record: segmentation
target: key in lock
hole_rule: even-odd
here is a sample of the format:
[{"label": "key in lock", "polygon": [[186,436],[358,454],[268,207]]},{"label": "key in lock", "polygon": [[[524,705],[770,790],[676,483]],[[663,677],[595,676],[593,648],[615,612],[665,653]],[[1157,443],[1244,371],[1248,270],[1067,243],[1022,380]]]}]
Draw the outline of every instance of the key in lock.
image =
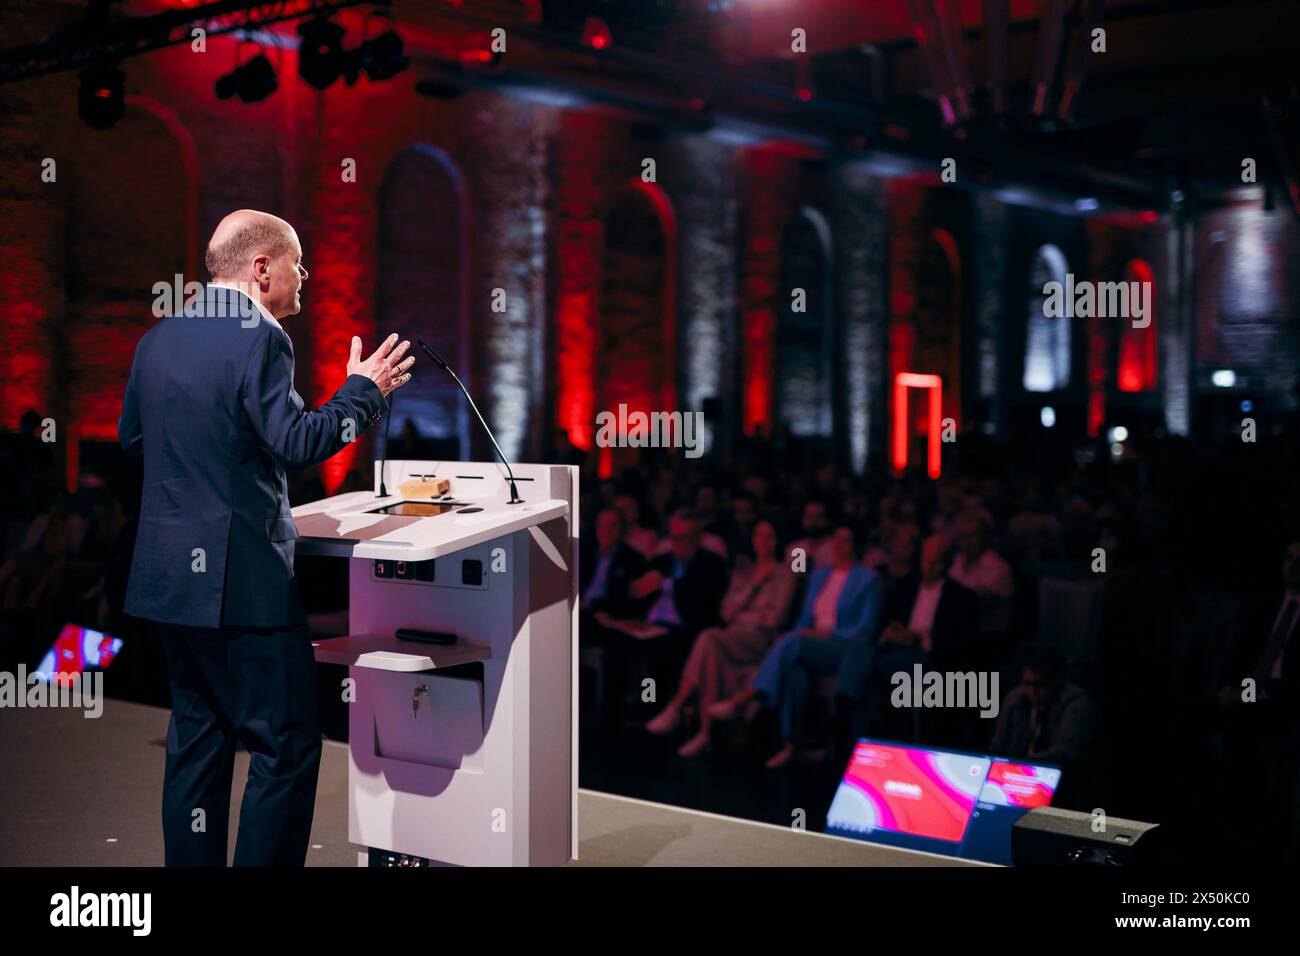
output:
[{"label": "key in lock", "polygon": [[414,689],[412,699],[412,710],[413,716],[417,716],[421,697],[428,695],[429,691],[427,685],[422,684]]}]

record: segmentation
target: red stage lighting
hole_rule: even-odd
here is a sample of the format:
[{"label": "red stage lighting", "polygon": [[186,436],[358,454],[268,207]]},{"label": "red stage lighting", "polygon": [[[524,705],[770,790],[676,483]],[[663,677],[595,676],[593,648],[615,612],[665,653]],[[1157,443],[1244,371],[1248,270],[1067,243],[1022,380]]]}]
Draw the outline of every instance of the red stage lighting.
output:
[{"label": "red stage lighting", "polygon": [[895,471],[901,473],[906,469],[908,461],[908,447],[910,435],[907,392],[909,388],[923,388],[929,390],[929,413],[927,471],[930,478],[939,479],[941,472],[940,449],[942,391],[942,380],[940,375],[899,372],[895,378],[893,464]]},{"label": "red stage lighting", "polygon": [[599,17],[590,16],[584,26],[582,41],[585,45],[595,50],[604,50],[612,45],[612,38],[609,28]]}]

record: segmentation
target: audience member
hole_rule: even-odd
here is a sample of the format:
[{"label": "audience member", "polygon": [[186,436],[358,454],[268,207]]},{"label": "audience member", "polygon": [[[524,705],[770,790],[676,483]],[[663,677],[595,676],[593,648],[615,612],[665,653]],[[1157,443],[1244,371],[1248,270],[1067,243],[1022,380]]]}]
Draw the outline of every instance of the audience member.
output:
[{"label": "audience member", "polygon": [[591,546],[583,539],[583,555],[580,564],[580,606],[583,612],[607,612],[616,617],[627,617],[635,613],[636,607],[629,593],[629,584],[644,573],[647,559],[626,543],[623,513],[615,508],[605,508],[598,513],[595,531],[595,546]]},{"label": "audience member", "polygon": [[808,500],[803,506],[801,528],[804,536],[791,544],[789,551],[793,555],[797,550],[804,555],[809,570],[827,566],[833,561],[834,547],[829,533],[830,529],[827,509],[825,503],[819,500]]},{"label": "audience member", "polygon": [[[872,734],[897,737],[910,732],[910,727],[899,722],[888,706],[892,689],[891,676],[900,671],[911,672],[914,665],[921,664],[925,669],[946,672],[971,670],[978,637],[978,596],[948,576],[955,549],[955,540],[945,533],[934,533],[922,545],[921,572],[900,580],[886,593],[880,618],[882,625],[876,643],[852,646],[839,691],[853,709],[855,736]],[[934,743],[951,742],[953,721],[931,720],[926,739]]]},{"label": "audience member", "polygon": [[677,692],[660,715],[645,726],[651,733],[668,733],[678,726],[682,708],[693,697],[698,696],[701,724],[698,732],[679,749],[680,756],[695,756],[709,747],[712,705],[738,692],[773,642],[781,625],[786,621],[797,580],[781,556],[777,531],[771,522],[762,518],[753,526],[752,547],[756,561],[742,566],[732,575],[720,612],[725,626],[704,629],[695,640]]},{"label": "audience member", "polygon": [[614,504],[623,516],[625,529],[624,538],[627,544],[648,559],[653,556],[658,546],[659,538],[654,530],[646,526],[643,516],[643,507],[634,495],[623,493],[615,497]]},{"label": "audience member", "polygon": [[1043,643],[1032,643],[1021,648],[1020,682],[1002,701],[989,749],[996,756],[1055,765],[1063,771],[1058,803],[1086,801],[1094,793],[1095,751],[1097,724],[1096,708],[1089,694],[1067,680],[1064,659],[1057,649]]},{"label": "audience member", "polygon": [[803,722],[814,676],[837,676],[852,643],[868,640],[875,632],[881,599],[878,579],[874,572],[858,562],[853,528],[841,524],[831,536],[831,561],[813,573],[803,608],[794,629],[780,638],[765,656],[749,686],[736,695],[713,706],[711,716],[718,721],[732,718],[756,698],[778,709],[782,746],[765,764],[774,769],[784,766],[797,756],[802,742]]},{"label": "audience member", "polygon": [[610,717],[616,727],[621,719],[623,698],[634,657],[645,663],[648,677],[653,678],[656,693],[670,688],[672,679],[680,672],[691,642],[700,631],[717,623],[719,603],[727,585],[728,571],[724,558],[702,546],[699,521],[693,512],[682,508],[669,519],[669,550],[652,558],[645,573],[628,583],[629,598],[649,605],[642,620],[619,619],[605,612],[598,612],[595,619],[601,624],[600,639],[605,648],[605,691]]},{"label": "audience member", "polygon": [[960,551],[952,566],[950,574],[954,580],[976,593],[980,601],[980,629],[982,634],[1003,636],[1009,631],[1014,585],[1011,567],[992,548],[993,518],[983,509],[964,512],[958,521]]}]

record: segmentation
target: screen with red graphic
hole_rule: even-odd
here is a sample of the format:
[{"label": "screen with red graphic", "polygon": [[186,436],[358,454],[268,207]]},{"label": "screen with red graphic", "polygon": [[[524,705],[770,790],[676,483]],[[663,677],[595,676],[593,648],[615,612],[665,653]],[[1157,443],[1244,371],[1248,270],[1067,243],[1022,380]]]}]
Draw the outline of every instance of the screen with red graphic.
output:
[{"label": "screen with red graphic", "polygon": [[1027,810],[1050,805],[1060,774],[1057,769],[994,760],[991,765],[986,783],[980,794],[980,802],[1012,807]]},{"label": "screen with red graphic", "polygon": [[34,674],[39,679],[66,684],[76,675],[86,671],[106,668],[122,648],[122,640],[92,629],[69,623],[64,626],[51,648],[40,662]]},{"label": "screen with red graphic", "polygon": [[986,780],[991,760],[986,756],[913,748],[864,740],[859,741],[827,815],[827,832],[922,849],[955,852],[964,834],[978,795]]},{"label": "screen with red graphic", "polygon": [[981,791],[959,854],[963,858],[1007,865],[1013,864],[1011,850],[1012,832],[1016,822],[1026,813],[1036,808],[1049,806],[1060,782],[1061,772],[1057,767],[1024,764],[993,758],[987,779]]}]

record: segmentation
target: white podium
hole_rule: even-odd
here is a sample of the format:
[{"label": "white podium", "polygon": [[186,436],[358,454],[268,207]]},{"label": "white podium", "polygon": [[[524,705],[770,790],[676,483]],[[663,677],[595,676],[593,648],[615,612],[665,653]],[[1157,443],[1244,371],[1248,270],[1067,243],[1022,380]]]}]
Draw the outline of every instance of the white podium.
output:
[{"label": "white podium", "polygon": [[[354,696],[349,704],[349,840],[360,847],[359,864],[378,858],[404,865],[557,865],[577,857],[577,684],[577,468],[572,466],[513,465],[522,504],[510,504],[504,466],[493,463],[392,460],[383,463],[387,496],[378,497],[380,462],[375,462],[375,491],[349,493],[295,507],[296,552],[349,558],[349,634],[314,642],[317,660],[348,665]],[[441,498],[404,499],[397,490],[402,482],[424,475],[449,479],[452,491]],[[396,639],[397,628],[455,633],[458,642],[445,645]]]}]

